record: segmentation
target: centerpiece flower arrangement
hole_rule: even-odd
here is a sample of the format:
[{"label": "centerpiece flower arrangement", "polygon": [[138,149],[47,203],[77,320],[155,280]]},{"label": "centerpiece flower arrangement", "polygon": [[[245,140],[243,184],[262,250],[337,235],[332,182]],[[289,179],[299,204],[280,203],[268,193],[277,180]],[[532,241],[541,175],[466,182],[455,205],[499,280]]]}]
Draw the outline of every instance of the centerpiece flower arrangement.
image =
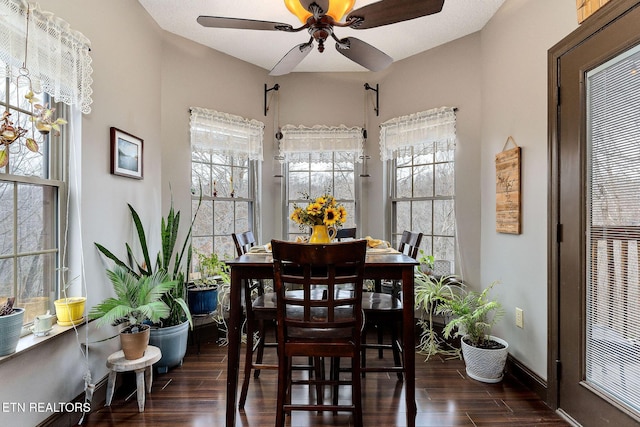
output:
[{"label": "centerpiece flower arrangement", "polygon": [[322,243],[330,241],[331,237],[327,233],[327,227],[333,228],[335,234],[335,228],[344,224],[347,218],[347,212],[344,206],[338,203],[332,195],[326,193],[314,199],[305,194],[305,198],[310,200],[306,207],[302,207],[294,203],[294,209],[290,217],[291,220],[299,224],[301,229],[306,226],[312,227],[314,231],[309,242],[314,243],[315,236],[323,231],[328,237],[326,239],[316,240],[317,243]]},{"label": "centerpiece flower arrangement", "polygon": [[319,225],[334,226],[341,225],[346,221],[347,213],[343,205],[337,203],[334,197],[328,194],[324,194],[312,200],[307,194],[306,197],[310,201],[306,207],[301,207],[294,203],[294,210],[290,217],[290,219],[299,224],[301,227]]}]

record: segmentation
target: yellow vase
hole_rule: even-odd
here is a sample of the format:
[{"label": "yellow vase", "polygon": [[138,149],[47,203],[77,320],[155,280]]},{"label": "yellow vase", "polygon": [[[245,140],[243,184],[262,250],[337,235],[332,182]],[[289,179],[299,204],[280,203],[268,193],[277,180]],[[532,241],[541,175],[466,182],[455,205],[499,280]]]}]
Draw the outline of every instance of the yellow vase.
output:
[{"label": "yellow vase", "polygon": [[334,227],[330,227],[325,225],[314,225],[313,228],[312,235],[310,236],[309,243],[330,243],[334,239],[336,234],[336,230]]}]

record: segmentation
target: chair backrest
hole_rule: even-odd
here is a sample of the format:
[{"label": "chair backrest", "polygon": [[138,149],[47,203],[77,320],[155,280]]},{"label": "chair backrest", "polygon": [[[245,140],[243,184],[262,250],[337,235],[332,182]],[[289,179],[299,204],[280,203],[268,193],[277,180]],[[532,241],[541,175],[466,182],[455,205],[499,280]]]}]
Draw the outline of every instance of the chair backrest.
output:
[{"label": "chair backrest", "polygon": [[335,237],[338,242],[342,241],[342,239],[355,239],[357,230],[356,228],[340,228],[342,229],[338,229],[336,233],[336,237]]},{"label": "chair backrest", "polygon": [[418,252],[422,237],[423,237],[423,233],[419,232],[413,232],[404,230],[399,244],[398,251],[403,253],[414,259],[417,259]]},{"label": "chair backrest", "polygon": [[[277,299],[278,341],[283,344],[291,341],[320,342],[352,342],[359,347],[361,329],[363,320],[362,309],[362,298],[363,280],[366,251],[366,240],[358,240],[329,244],[304,244],[272,240],[272,249],[274,264],[274,283]],[[301,288],[301,291],[286,292],[287,288]]]},{"label": "chair backrest", "polygon": [[256,241],[252,231],[248,231],[241,233],[233,233],[232,236],[236,249],[237,255],[240,256],[248,252],[256,243]]}]

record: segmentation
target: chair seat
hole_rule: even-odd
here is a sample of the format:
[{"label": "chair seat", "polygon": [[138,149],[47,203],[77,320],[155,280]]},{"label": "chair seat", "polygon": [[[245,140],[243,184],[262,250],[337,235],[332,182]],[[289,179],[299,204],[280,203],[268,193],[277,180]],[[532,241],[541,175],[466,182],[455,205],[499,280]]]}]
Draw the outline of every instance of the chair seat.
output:
[{"label": "chair seat", "polygon": [[402,312],[403,308],[403,304],[400,299],[390,294],[387,294],[375,292],[363,292],[362,300],[362,307],[366,315],[367,313],[375,310],[378,312],[384,311],[395,312]]}]

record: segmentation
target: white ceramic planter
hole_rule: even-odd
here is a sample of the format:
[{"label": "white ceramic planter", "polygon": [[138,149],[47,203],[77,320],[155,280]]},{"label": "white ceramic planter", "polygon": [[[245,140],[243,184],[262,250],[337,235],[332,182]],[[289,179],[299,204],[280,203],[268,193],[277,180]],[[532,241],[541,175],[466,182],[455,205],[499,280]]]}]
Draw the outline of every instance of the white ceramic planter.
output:
[{"label": "white ceramic planter", "polygon": [[465,343],[464,337],[461,341],[463,357],[465,361],[467,375],[476,380],[487,383],[495,383],[500,382],[503,378],[503,374],[508,352],[508,343],[504,340],[491,335],[489,338],[506,346],[502,349],[484,349],[471,346]]}]

